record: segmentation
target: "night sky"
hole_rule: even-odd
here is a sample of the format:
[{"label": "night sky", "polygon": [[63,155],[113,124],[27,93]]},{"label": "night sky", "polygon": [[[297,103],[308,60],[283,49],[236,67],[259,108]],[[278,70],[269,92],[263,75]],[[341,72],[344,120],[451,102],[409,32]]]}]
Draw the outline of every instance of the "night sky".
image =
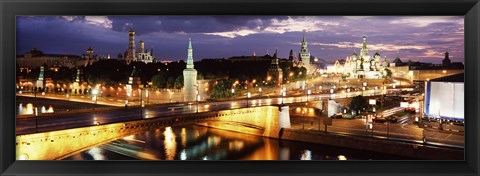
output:
[{"label": "night sky", "polygon": [[188,42],[188,38],[192,39],[195,60],[206,58],[227,58],[232,56],[251,55],[255,51],[257,56],[267,54],[267,49],[271,55],[277,48],[279,57],[286,58],[291,48],[298,56],[303,30],[307,31],[308,46],[312,55],[330,62],[350,56],[355,49],[358,53],[361,46],[363,35],[366,35],[370,54],[373,55],[377,50],[382,56],[382,60],[385,54],[390,62],[398,55],[404,62],[409,60],[436,63],[440,63],[444,56],[444,52],[448,51],[453,62],[464,62],[464,16],[431,16],[427,17],[383,16],[368,17],[360,16],[343,17],[339,16],[207,16],[27,16],[19,16],[17,20],[17,54],[23,54],[33,48],[37,48],[48,54],[82,54],[90,47],[94,48],[95,54],[114,57],[126,50],[128,45],[128,31],[132,26],[136,33],[136,43],[138,49],[138,40],[144,40],[146,49],[153,48],[155,57],[160,60],[177,60],[186,59]]}]

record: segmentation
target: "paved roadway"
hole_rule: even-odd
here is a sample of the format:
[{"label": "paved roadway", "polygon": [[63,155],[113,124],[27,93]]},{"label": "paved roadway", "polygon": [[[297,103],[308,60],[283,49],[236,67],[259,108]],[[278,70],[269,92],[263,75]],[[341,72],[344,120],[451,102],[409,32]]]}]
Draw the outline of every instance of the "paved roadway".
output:
[{"label": "paved roadway", "polygon": [[[144,118],[151,118],[160,117],[168,115],[178,115],[183,114],[196,113],[197,109],[197,103],[192,104],[155,105],[153,105],[143,108],[143,115],[140,107],[129,107],[121,110],[96,112],[77,114],[61,114],[45,117],[17,119],[16,130],[17,134],[21,134],[34,133],[36,130],[36,122],[38,125],[38,131],[41,132],[49,131],[94,125],[95,121],[101,124],[134,120]],[[255,98],[231,101],[215,102],[200,102],[198,105],[198,112],[203,112],[223,110],[235,108],[242,108],[247,107],[247,101],[249,107],[267,105],[281,104],[283,102],[287,104],[292,103],[304,102],[307,100],[307,96],[298,96],[296,97],[289,97],[263,98],[259,99]],[[346,95],[345,93],[310,95],[308,97],[309,101],[315,101],[325,97],[340,98],[357,96],[362,94],[361,90],[360,92],[351,92]],[[382,94],[382,91],[366,90],[368,91],[363,92],[364,95]]]},{"label": "paved roadway", "polygon": [[[413,124],[414,119],[414,115],[407,115],[400,118],[400,123],[373,123],[372,129],[366,126],[364,119],[332,119],[332,126],[327,127],[327,132],[334,132],[344,134],[366,136],[381,138],[387,138],[412,142],[423,143],[423,136],[425,136],[427,143],[437,145],[460,148],[463,148],[464,144],[464,135],[440,130],[419,128],[418,126]],[[319,129],[319,118],[317,117],[302,116],[297,114],[292,114],[291,120],[292,128],[296,129],[315,130],[325,131],[325,127],[322,122]]]},{"label": "paved roadway", "polygon": [[[197,104],[192,104],[153,105],[143,108],[143,115],[140,107],[130,107],[113,111],[103,111],[87,113],[69,114],[59,114],[52,116],[35,118],[17,119],[17,134],[23,134],[34,133],[36,130],[35,124],[38,123],[38,131],[42,132],[94,125],[97,122],[101,124],[128,121],[144,118],[155,118],[170,115],[176,115],[196,113],[197,109]],[[287,104],[303,102],[307,101],[307,96],[298,96],[296,97],[259,98],[243,99],[234,101],[214,102],[202,102],[198,104],[198,112],[215,111],[236,108],[242,108],[247,107],[247,100],[249,107],[267,105],[281,104],[283,102]],[[328,127],[328,131],[348,134],[373,136],[381,138],[387,138],[387,124],[374,123],[373,130],[366,130],[363,119],[344,120],[346,119],[333,119],[333,126]],[[423,129],[411,124],[413,122],[412,117],[401,117],[400,123],[392,124],[388,124],[388,137],[402,139],[412,141],[422,141],[423,133]],[[425,131],[425,134],[430,143],[445,143],[440,145],[463,146],[464,140],[463,135],[460,135],[433,130]],[[363,94],[366,95],[378,95],[383,94],[382,90],[368,90],[364,92],[356,92],[331,94],[309,95],[308,101],[316,101],[322,98],[339,98],[352,97]],[[319,130],[318,124],[318,120],[314,117],[302,118],[292,114],[292,128],[300,129],[304,128],[308,130]],[[324,130],[323,124],[319,129]],[[312,103],[317,104],[320,102]]]}]

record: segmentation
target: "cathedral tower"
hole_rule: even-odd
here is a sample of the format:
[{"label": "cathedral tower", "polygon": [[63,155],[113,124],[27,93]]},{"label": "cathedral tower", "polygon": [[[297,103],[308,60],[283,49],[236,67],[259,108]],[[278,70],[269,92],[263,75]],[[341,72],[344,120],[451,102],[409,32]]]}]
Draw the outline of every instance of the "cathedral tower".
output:
[{"label": "cathedral tower", "polygon": [[268,71],[268,76],[272,78],[275,83],[275,85],[279,85],[282,84],[283,80],[283,74],[282,70],[279,66],[279,64],[277,54],[277,50],[275,50],[274,57],[272,60],[271,64]]},{"label": "cathedral tower", "polygon": [[139,53],[144,53],[145,51],[144,47],[144,43],[141,39],[139,42]]},{"label": "cathedral tower", "polygon": [[445,57],[442,61],[442,63],[444,67],[448,67],[451,63],[451,60],[449,58],[449,53],[447,52],[445,52]]},{"label": "cathedral tower", "polygon": [[196,99],[198,92],[197,93],[198,88],[197,79],[197,73],[196,69],[194,69],[193,55],[193,51],[191,42],[190,38],[189,41],[187,53],[187,63],[186,68],[183,72],[184,82],[184,101],[187,102],[194,102]]},{"label": "cathedral tower", "polygon": [[39,75],[38,79],[36,83],[36,87],[42,88],[43,90],[45,82],[43,81],[45,81],[44,78],[44,66],[41,66],[40,69]]},{"label": "cathedral tower", "polygon": [[129,64],[133,61],[136,60],[135,43],[135,33],[132,28],[131,30],[130,28],[129,35],[129,43],[127,52],[127,56],[125,56],[126,63]]},{"label": "cathedral tower", "polygon": [[307,42],[305,34],[306,33],[304,30],[303,39],[301,43],[301,49],[299,61],[300,59],[303,63],[303,65],[307,70],[307,74],[310,67],[310,52],[308,50],[308,42]]}]

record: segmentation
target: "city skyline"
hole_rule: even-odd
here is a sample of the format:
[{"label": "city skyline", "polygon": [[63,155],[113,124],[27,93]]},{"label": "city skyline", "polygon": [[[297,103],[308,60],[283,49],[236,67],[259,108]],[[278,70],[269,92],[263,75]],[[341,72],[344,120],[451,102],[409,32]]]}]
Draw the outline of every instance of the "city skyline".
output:
[{"label": "city skyline", "polygon": [[300,49],[300,43],[305,29],[309,48],[312,55],[330,62],[350,56],[354,51],[359,52],[362,42],[362,37],[366,34],[370,56],[379,51],[382,57],[386,56],[390,62],[398,56],[404,61],[408,60],[435,63],[441,63],[445,51],[449,51],[452,62],[464,62],[464,27],[463,16],[451,16],[407,17],[385,16],[374,17],[368,16],[243,16],[30,16],[19,16],[17,20],[17,54],[23,54],[33,48],[38,48],[46,53],[59,54],[83,54],[90,47],[94,48],[95,54],[116,58],[118,53],[124,53],[128,46],[128,29],[133,28],[136,33],[136,42],[144,40],[146,49],[153,48],[155,57],[160,61],[169,60],[186,60],[186,47],[188,38],[192,38],[196,51],[194,57],[196,61],[206,58],[227,58],[232,56],[251,55],[255,52],[257,56],[264,55],[268,50],[271,55],[277,48],[279,57],[287,58],[291,48],[297,55]]}]

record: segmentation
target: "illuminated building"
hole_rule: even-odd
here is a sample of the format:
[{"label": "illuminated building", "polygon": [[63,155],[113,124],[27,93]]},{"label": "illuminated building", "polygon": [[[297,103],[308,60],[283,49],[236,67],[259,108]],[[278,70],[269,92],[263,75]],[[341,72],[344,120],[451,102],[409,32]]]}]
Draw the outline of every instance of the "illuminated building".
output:
[{"label": "illuminated building", "polygon": [[129,42],[128,47],[125,58],[126,62],[126,64],[130,64],[132,61],[136,60],[135,49],[135,33],[132,28],[131,30],[130,28],[129,35]]},{"label": "illuminated building", "polygon": [[310,68],[310,52],[308,50],[308,43],[306,39],[306,35],[304,30],[303,38],[301,44],[301,49],[299,54],[299,58],[298,66],[300,67],[304,66],[303,67],[307,68],[307,73]]},{"label": "illuminated building", "polygon": [[386,56],[382,62],[381,60],[381,56],[377,51],[372,58],[368,52],[367,42],[366,41],[367,37],[363,35],[363,40],[362,47],[359,54],[355,52],[350,56],[347,57],[343,65],[337,60],[334,65],[327,66],[327,73],[331,73],[342,74],[343,77],[354,79],[360,78],[375,79],[383,78],[387,76],[387,72],[386,70],[389,66]]},{"label": "illuminated building", "polygon": [[129,42],[127,51],[126,51],[124,56],[126,63],[126,64],[130,64],[132,62],[137,62],[152,63],[154,62],[153,49],[149,50],[151,51],[145,50],[144,44],[143,40],[139,41],[139,48],[138,52],[136,51],[135,38],[135,31],[132,29],[130,29],[129,34]]},{"label": "illuminated building", "polygon": [[193,50],[190,38],[189,41],[187,53],[187,60],[186,69],[184,69],[183,73],[184,81],[184,85],[183,89],[184,93],[184,101],[188,102],[192,102],[196,100],[197,94],[200,92],[195,92],[199,89],[197,82],[197,71],[194,67],[193,56]]},{"label": "illuminated building", "polygon": [[72,68],[85,65],[85,60],[81,58],[81,57],[77,55],[59,54],[45,54],[37,48],[33,48],[33,49],[26,53],[22,55],[17,55],[16,60],[16,62],[20,68],[38,68],[43,65],[46,64],[48,67],[53,68],[65,67]]},{"label": "illuminated building", "polygon": [[457,74],[435,79],[429,80],[431,81],[426,81],[425,92],[424,112],[427,117],[439,118],[455,120],[464,120],[464,73],[459,73],[461,74]]},{"label": "illuminated building", "polygon": [[131,96],[133,96],[133,90],[140,88],[141,88],[141,78],[139,72],[136,68],[135,66],[134,66],[131,74],[128,79],[128,82],[126,86],[126,92],[128,97]]},{"label": "illuminated building", "polygon": [[268,77],[274,78],[273,80],[276,85],[282,84],[282,80],[283,73],[281,68],[279,67],[277,55],[277,50],[275,50],[274,57],[272,60],[270,67],[268,71]]}]

